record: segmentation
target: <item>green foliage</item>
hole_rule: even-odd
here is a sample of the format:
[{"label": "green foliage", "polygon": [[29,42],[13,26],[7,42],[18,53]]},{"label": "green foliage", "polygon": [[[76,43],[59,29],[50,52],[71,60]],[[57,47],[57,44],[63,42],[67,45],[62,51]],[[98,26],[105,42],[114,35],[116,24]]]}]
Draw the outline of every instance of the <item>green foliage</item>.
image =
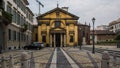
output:
[{"label": "green foliage", "polygon": [[24,23],[22,26],[21,31],[24,32],[28,29],[28,25]]},{"label": "green foliage", "polygon": [[116,36],[115,40],[120,40],[120,34]]},{"label": "green foliage", "polygon": [[5,11],[2,11],[2,16],[3,16],[5,20],[9,21],[11,24],[12,20],[12,14],[9,13]]},{"label": "green foliage", "polygon": [[2,7],[2,2],[4,1],[0,0],[0,10]]},{"label": "green foliage", "polygon": [[24,29],[28,30],[26,29],[28,29],[28,25],[26,24],[24,24]]},{"label": "green foliage", "polygon": [[109,41],[100,41],[96,43],[99,44],[103,44],[101,45],[105,44],[112,45],[110,44],[115,44],[119,42],[120,42],[119,40],[111,40]]}]

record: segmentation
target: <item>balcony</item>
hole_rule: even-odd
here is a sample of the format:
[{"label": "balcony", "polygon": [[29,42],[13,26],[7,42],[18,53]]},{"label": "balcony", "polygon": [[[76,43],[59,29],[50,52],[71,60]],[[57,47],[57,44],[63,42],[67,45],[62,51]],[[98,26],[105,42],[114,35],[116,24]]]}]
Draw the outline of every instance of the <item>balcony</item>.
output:
[{"label": "balcony", "polygon": [[10,24],[11,22],[12,24],[12,14],[9,13],[3,10],[2,13],[2,22],[6,25]]},{"label": "balcony", "polygon": [[25,24],[21,26],[21,32],[23,32],[27,31],[28,27],[28,26],[29,25]]}]

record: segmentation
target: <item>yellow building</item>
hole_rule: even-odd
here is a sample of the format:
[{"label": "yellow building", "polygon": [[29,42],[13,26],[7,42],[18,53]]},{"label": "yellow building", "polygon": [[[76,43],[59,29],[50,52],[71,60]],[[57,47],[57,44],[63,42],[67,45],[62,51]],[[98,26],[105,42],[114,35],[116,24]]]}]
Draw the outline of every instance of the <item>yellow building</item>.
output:
[{"label": "yellow building", "polygon": [[78,27],[77,25],[79,17],[73,14],[72,14],[65,10],[58,7],[45,13],[37,17],[38,25],[37,29],[38,31],[38,35],[37,33],[38,37],[38,42],[46,43],[44,44],[47,45],[51,47],[58,47],[69,46],[73,46],[78,44]]}]

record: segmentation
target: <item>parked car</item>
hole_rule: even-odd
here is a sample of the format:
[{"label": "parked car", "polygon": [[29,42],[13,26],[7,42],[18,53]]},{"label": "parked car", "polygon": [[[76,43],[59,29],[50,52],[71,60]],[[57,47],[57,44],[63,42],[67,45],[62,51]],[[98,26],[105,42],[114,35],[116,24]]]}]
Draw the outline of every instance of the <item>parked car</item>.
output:
[{"label": "parked car", "polygon": [[44,47],[43,46],[43,45],[40,44],[42,43],[37,42],[33,42],[32,44],[24,46],[24,49],[29,49],[27,50],[32,49],[38,49],[36,50],[40,49],[39,50]]}]

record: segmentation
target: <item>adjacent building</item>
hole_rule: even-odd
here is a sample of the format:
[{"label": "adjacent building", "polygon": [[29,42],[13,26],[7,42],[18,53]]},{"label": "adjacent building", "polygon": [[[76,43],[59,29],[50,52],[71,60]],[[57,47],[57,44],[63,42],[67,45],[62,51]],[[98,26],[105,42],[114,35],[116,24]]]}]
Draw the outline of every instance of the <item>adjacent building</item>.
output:
[{"label": "adjacent building", "polygon": [[115,32],[116,33],[120,33],[120,18],[116,20],[109,23],[109,30]]},{"label": "adjacent building", "polygon": [[[114,32],[107,30],[95,30],[94,34],[94,38],[95,44],[99,43],[100,42],[104,42],[107,41],[105,42],[109,41],[113,41],[115,39],[116,35]],[[91,31],[90,34],[90,44],[94,43],[93,42],[93,31]]]},{"label": "adjacent building", "polygon": [[90,43],[90,25],[82,24],[78,24],[78,45],[89,45]]},{"label": "adjacent building", "polygon": [[1,0],[0,3],[2,4],[1,6],[3,7],[0,7],[1,11],[0,12],[2,12],[2,16],[0,16],[0,21],[1,19],[0,24],[0,45],[2,49],[3,50],[12,49],[16,49],[21,48],[25,45],[30,44],[32,40],[32,29],[33,19],[34,13],[33,15],[32,11],[26,6],[29,5],[29,4],[27,0]]},{"label": "adjacent building", "polygon": [[101,26],[97,26],[96,30],[108,30],[108,25],[99,25]]},{"label": "adjacent building", "polygon": [[73,46],[78,44],[78,27],[77,25],[79,17],[75,15],[70,13],[66,10],[62,9],[58,7],[56,7],[56,8],[45,13],[37,17],[38,22],[38,26],[36,30],[38,30],[38,34],[36,34],[37,32],[33,35],[36,37],[36,41],[38,36],[38,42],[46,43],[45,44],[46,46],[55,47],[60,47],[69,46]]}]

